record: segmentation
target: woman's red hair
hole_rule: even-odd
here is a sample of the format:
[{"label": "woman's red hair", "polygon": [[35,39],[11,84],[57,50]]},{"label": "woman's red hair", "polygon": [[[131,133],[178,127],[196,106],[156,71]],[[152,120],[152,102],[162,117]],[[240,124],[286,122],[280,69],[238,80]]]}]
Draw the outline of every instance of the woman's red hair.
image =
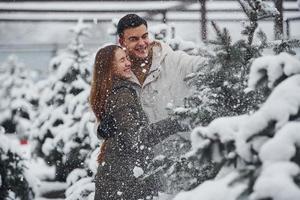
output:
[{"label": "woman's red hair", "polygon": [[[94,113],[98,122],[101,122],[103,116],[106,110],[107,103],[107,99],[110,94],[112,89],[113,67],[115,56],[116,50],[122,48],[117,45],[110,45],[100,49],[97,53],[95,58],[91,88],[90,97],[89,99],[92,110]],[[101,145],[100,152],[97,159],[98,163],[101,163],[104,159],[105,152],[107,141],[106,139]]]}]

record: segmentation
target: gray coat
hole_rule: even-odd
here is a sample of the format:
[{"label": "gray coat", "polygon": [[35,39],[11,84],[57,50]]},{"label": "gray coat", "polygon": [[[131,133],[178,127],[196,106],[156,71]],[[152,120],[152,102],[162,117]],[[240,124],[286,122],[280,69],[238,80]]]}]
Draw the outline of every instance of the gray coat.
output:
[{"label": "gray coat", "polygon": [[108,99],[107,111],[98,129],[98,135],[107,139],[107,145],[105,153],[105,158],[103,163],[99,165],[96,177],[96,187],[95,200],[113,200],[120,199],[127,200],[148,199],[152,199],[152,197],[157,195],[160,183],[157,177],[151,176],[143,180],[140,176],[134,175],[135,171],[147,173],[147,167],[153,158],[153,151],[152,147],[159,142],[174,133],[182,129],[175,120],[168,119],[160,121],[154,124],[149,124],[149,121],[144,112],[136,92],[131,85],[134,83],[123,80],[114,80],[112,93]]}]

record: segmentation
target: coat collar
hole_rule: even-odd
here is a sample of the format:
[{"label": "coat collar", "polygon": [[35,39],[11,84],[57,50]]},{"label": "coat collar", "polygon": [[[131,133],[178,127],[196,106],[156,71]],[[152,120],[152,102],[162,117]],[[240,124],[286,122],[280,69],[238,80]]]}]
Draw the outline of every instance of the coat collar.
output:
[{"label": "coat collar", "polygon": [[133,85],[133,84],[129,79],[125,80],[127,79],[123,79],[116,77],[113,78],[112,87],[112,91],[116,92],[119,89],[124,87],[132,89],[130,88],[134,88]]},{"label": "coat collar", "polygon": [[166,49],[161,42],[155,40],[155,41],[152,42],[151,45],[153,49],[152,64],[151,66],[148,74],[146,80],[145,80],[143,85],[140,84],[137,78],[133,72],[131,77],[129,80],[134,83],[138,84],[140,87],[144,87],[148,84],[155,80],[159,77],[161,70],[161,64],[163,60],[167,54],[167,50]]}]

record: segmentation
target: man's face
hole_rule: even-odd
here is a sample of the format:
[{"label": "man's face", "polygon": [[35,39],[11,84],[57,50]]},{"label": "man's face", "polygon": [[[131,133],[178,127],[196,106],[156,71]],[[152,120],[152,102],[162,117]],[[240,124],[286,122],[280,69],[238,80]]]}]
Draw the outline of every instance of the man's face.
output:
[{"label": "man's face", "polygon": [[133,57],[141,59],[147,58],[149,54],[149,45],[150,41],[149,41],[147,28],[144,24],[134,28],[125,29],[123,35],[119,40],[120,44],[127,49],[127,52],[130,57]]}]

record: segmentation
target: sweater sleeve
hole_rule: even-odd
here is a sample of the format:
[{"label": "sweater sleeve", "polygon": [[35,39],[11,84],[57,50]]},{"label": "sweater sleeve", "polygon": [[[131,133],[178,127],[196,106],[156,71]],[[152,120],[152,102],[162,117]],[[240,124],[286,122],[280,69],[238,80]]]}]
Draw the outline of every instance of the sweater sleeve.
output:
[{"label": "sweater sleeve", "polygon": [[139,145],[152,146],[158,143],[162,140],[175,133],[182,130],[181,128],[176,120],[167,119],[151,124],[147,123],[149,122],[143,118],[140,112],[144,112],[140,107],[140,105],[135,105],[140,103],[135,100],[134,95],[130,92],[124,90],[118,91],[118,97],[116,103],[111,112],[113,117],[116,124],[116,134],[122,142],[123,144],[132,149],[140,147]]},{"label": "sweater sleeve", "polygon": [[185,52],[180,50],[175,50],[177,51],[172,50],[171,47],[166,44],[162,44],[166,52],[167,52],[166,61],[170,67],[170,70],[177,70],[182,76],[184,78],[189,74],[193,72],[196,72],[200,70],[204,69],[205,66],[207,61],[208,60],[203,57],[199,56],[189,55]]},{"label": "sweater sleeve", "polygon": [[116,125],[115,120],[110,114],[106,114],[103,119],[98,125],[97,130],[97,135],[98,139],[107,139],[114,136],[116,133]]}]

